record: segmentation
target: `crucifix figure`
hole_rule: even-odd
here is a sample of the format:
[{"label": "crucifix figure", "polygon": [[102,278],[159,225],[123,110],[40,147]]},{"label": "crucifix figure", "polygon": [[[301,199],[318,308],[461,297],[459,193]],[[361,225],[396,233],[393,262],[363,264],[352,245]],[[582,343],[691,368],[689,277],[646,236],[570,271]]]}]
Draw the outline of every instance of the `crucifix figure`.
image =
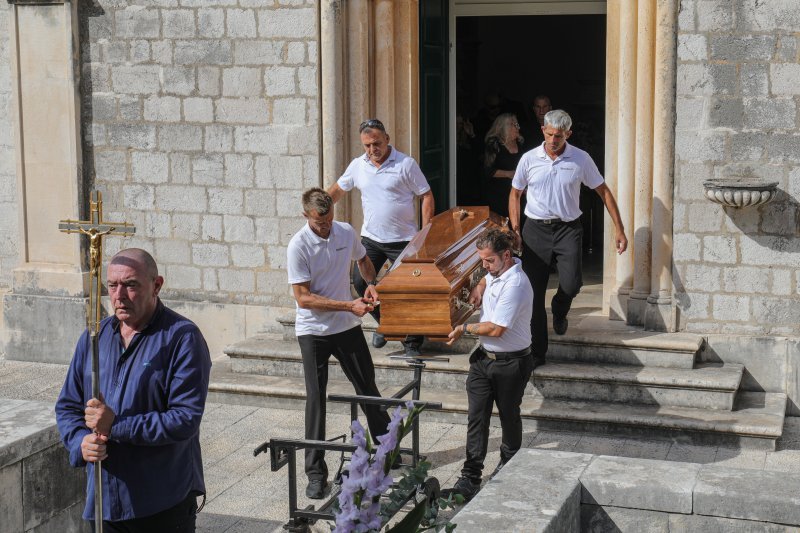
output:
[{"label": "crucifix figure", "polygon": [[[90,333],[92,349],[92,394],[94,398],[100,398],[98,338],[100,319],[102,282],[101,278],[102,270],[102,238],[106,235],[128,236],[135,233],[135,227],[128,223],[112,223],[103,221],[102,212],[102,194],[98,191],[92,191],[90,202],[90,221],[62,220],[59,224],[59,230],[68,233],[79,233],[89,236],[89,276],[89,299],[87,303],[87,327]],[[95,486],[95,532],[102,533],[103,527],[102,478],[102,466],[100,460],[94,466]]]}]

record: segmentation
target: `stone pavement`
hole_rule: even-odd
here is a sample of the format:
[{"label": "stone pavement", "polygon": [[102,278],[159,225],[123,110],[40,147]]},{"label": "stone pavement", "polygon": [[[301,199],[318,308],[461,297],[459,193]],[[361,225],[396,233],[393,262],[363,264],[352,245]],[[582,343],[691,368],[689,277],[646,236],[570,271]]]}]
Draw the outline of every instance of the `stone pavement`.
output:
[{"label": "stone pavement", "polygon": [[[263,454],[253,458],[252,449],[271,437],[302,438],[302,412],[213,403],[207,406],[202,426],[201,435],[208,497],[205,508],[198,518],[198,531],[236,533],[279,531],[288,516],[287,471],[270,472],[268,456]],[[607,455],[718,464],[739,468],[800,472],[800,418],[787,418],[784,433],[774,452],[744,450],[722,447],[687,445],[665,440],[620,438],[587,434],[525,431],[522,445],[528,447]],[[55,402],[67,369],[61,365],[0,360],[0,397]],[[451,486],[458,475],[463,458],[466,427],[461,424],[426,422],[423,414],[421,421],[421,447],[434,467],[430,474],[438,478],[443,487]],[[499,459],[500,429],[492,427],[486,468],[490,473]],[[328,414],[328,436],[345,433],[349,425],[349,416]],[[328,531],[326,524],[317,524],[314,531]],[[329,460],[329,469],[337,468],[335,460]],[[298,485],[301,496],[304,483]],[[301,499],[303,505],[312,502]]]}]

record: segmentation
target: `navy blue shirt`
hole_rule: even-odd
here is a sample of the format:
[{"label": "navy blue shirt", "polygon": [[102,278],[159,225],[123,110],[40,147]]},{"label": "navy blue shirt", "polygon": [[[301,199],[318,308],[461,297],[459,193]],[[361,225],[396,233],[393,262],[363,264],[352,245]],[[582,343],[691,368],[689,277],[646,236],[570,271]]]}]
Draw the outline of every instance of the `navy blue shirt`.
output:
[{"label": "navy blue shirt", "polygon": [[[106,403],[115,414],[107,449],[108,457],[103,462],[103,520],[116,521],[149,516],[177,505],[191,493],[205,494],[199,432],[207,394],[211,361],[206,342],[195,324],[159,303],[153,317],[148,325],[133,337],[127,349],[123,346],[119,320],[113,316],[101,321],[99,337],[100,388]],[[94,520],[94,465],[83,460],[80,443],[90,431],[84,421],[85,404],[92,397],[91,374],[91,341],[87,330],[80,338],[63,387],[55,408],[59,430],[73,466],[87,468],[87,501],[83,516],[87,520]]]}]

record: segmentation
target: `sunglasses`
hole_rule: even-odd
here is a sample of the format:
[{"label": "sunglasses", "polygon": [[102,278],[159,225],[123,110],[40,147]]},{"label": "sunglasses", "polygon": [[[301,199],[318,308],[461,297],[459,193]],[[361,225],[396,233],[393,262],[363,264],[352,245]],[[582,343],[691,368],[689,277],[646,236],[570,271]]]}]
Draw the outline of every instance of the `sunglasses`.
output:
[{"label": "sunglasses", "polygon": [[368,119],[360,124],[359,129],[359,133],[363,132],[366,129],[377,129],[381,131],[385,132],[385,127],[382,122],[376,119]]}]

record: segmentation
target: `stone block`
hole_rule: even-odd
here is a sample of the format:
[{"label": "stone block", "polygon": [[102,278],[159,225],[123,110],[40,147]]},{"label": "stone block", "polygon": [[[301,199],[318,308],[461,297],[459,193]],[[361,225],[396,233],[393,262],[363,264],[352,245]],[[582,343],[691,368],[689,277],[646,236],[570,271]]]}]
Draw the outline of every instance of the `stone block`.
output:
[{"label": "stone block", "polygon": [[767,61],[772,58],[777,44],[777,38],[773,35],[711,35],[709,43],[711,53],[710,60],[737,62],[756,61]]},{"label": "stone block", "polygon": [[785,266],[795,266],[800,264],[800,242],[796,239],[778,236],[757,235],[743,234],[740,239],[741,261],[744,265]]},{"label": "stone block", "polygon": [[681,131],[694,131],[703,128],[706,122],[705,118],[706,98],[700,97],[676,97],[676,130]]},{"label": "stone block", "polygon": [[204,240],[211,240],[222,241],[222,215],[204,215],[202,221],[202,229],[201,238]]},{"label": "stone block", "polygon": [[764,275],[763,269],[752,267],[738,266],[723,269],[723,287],[724,291],[732,293],[767,293],[769,288],[768,281]]},{"label": "stone block", "polygon": [[180,264],[185,264],[190,263],[191,257],[189,243],[181,238],[186,236],[184,228],[176,226],[176,239],[163,238],[155,241],[155,254],[154,256],[159,264],[171,263]]},{"label": "stone block", "polygon": [[104,64],[89,64],[83,66],[82,70],[83,82],[85,85],[91,87],[93,91],[100,92],[111,92],[112,88],[111,82],[110,71],[111,67]]},{"label": "stone block", "polygon": [[[786,339],[765,336],[731,335],[722,335],[708,334],[707,339],[707,345],[700,355],[701,362],[743,364],[746,368],[741,385],[742,390],[752,391],[783,392],[785,387],[785,378],[787,370]],[[757,296],[751,296],[754,309]]]},{"label": "stone block", "polygon": [[202,274],[203,278],[203,289],[206,291],[217,291],[219,290],[217,274],[215,269],[204,269]]},{"label": "stone block", "polygon": [[162,21],[162,34],[164,38],[190,38],[195,36],[195,14],[193,10],[183,9],[161,9]]},{"label": "stone block", "polygon": [[155,205],[155,188],[151,185],[140,185],[127,185],[123,187],[124,203],[126,208],[144,211],[153,209]]},{"label": "stone block", "polygon": [[270,40],[248,40],[244,41],[235,41],[234,50],[234,61],[236,65],[253,65],[257,66],[266,65],[278,65],[283,63],[283,42]]},{"label": "stone block", "polygon": [[800,316],[800,299],[795,298],[789,299],[785,298],[753,297],[753,315],[761,322],[774,326],[789,326],[797,328],[797,317]]},{"label": "stone block", "polygon": [[223,96],[234,97],[256,97],[262,94],[261,72],[259,68],[241,67],[234,67],[222,69],[222,92]]},{"label": "stone block", "polygon": [[761,522],[716,517],[712,516],[690,515],[670,514],[668,518],[669,531],[676,531],[712,533],[788,533],[795,530],[793,528],[777,524],[772,524]]},{"label": "stone block", "polygon": [[305,63],[305,55],[306,45],[304,42],[294,41],[287,43],[286,49],[286,63],[290,64]]},{"label": "stone block", "polygon": [[265,262],[265,255],[263,246],[259,245],[232,244],[231,249],[231,257],[233,266],[241,268],[259,268],[264,266]]},{"label": "stone block", "polygon": [[158,127],[158,134],[159,148],[163,151],[167,152],[174,151],[190,151],[202,149],[203,129],[201,126],[181,124],[179,125],[164,125]]},{"label": "stone block", "polygon": [[221,68],[215,67],[202,66],[197,68],[198,88],[199,94],[203,96],[217,96],[221,94],[220,69]]},{"label": "stone block", "polygon": [[269,121],[268,109],[266,100],[259,98],[223,98],[216,101],[215,117],[218,122],[240,124],[267,124]]},{"label": "stone block", "polygon": [[233,135],[235,130],[230,126],[215,125],[205,126],[205,143],[204,147],[206,152],[230,152],[233,148]]},{"label": "stone block", "polygon": [[735,64],[702,64],[684,63],[677,66],[677,95],[696,96],[716,96],[737,94],[737,70]]},{"label": "stone block", "polygon": [[714,319],[725,321],[739,321],[744,322],[749,321],[751,317],[750,310],[750,298],[746,296],[738,296],[719,294],[713,296],[712,310]]},{"label": "stone block", "polygon": [[794,0],[774,0],[764,1],[740,0],[737,4],[737,24],[740,31],[768,32],[778,30],[783,30],[795,32],[800,25],[800,13]]},{"label": "stone block", "polygon": [[762,130],[783,129],[794,129],[796,125],[796,105],[793,99],[787,98],[773,98],[753,97],[755,98],[744,98],[744,127],[748,129]]},{"label": "stone block", "polygon": [[220,38],[224,36],[225,30],[225,16],[224,9],[216,8],[202,8],[197,11],[197,23],[198,36],[206,38]]},{"label": "stone block", "polygon": [[228,37],[235,38],[255,38],[257,35],[257,28],[255,11],[251,9],[227,9],[227,31]]},{"label": "stone block", "polygon": [[800,525],[800,474],[785,472],[779,476],[772,472],[749,469],[734,469],[704,464],[697,475],[697,482],[694,489],[693,504],[694,513],[719,517],[753,520],[796,526]]},{"label": "stone block", "polygon": [[799,204],[795,201],[774,201],[762,208],[762,215],[761,230],[766,233],[790,237],[795,236],[799,226],[797,220]]},{"label": "stone block", "polygon": [[151,57],[153,62],[163,65],[171,65],[173,61],[172,54],[172,40],[159,40],[151,42]]},{"label": "stone block", "polygon": [[317,71],[316,67],[297,67],[297,73],[300,93],[305,96],[316,96],[318,93],[318,86]]},{"label": "stone block", "polygon": [[218,186],[223,184],[224,180],[224,166],[222,154],[205,154],[192,157],[192,182],[197,185]]},{"label": "stone block", "polygon": [[800,340],[795,338],[787,340],[787,368],[786,375],[787,415],[794,416],[800,416]]},{"label": "stone block", "polygon": [[721,286],[720,277],[721,279],[721,268],[702,264],[688,264],[686,267],[686,274],[684,278],[684,285],[687,289],[708,292],[718,291]]},{"label": "stone block", "polygon": [[5,344],[1,350],[7,360],[31,361],[66,364],[70,361],[79,333],[85,330],[85,313],[86,299],[43,295],[29,295],[8,293],[3,296],[3,311]]},{"label": "stone block", "polygon": [[142,107],[142,102],[140,96],[120,95],[118,98],[119,110],[120,118],[124,121],[132,121],[136,122],[141,121],[143,116]]},{"label": "stone block", "polygon": [[295,190],[289,190],[285,191],[277,191],[276,205],[277,209],[277,215],[282,216],[295,217],[298,213],[300,205],[300,198],[303,191]]},{"label": "stone block", "polygon": [[264,78],[265,94],[269,96],[279,96],[294,95],[297,91],[296,76],[296,68],[283,66],[273,66],[265,69]]},{"label": "stone block", "polygon": [[231,64],[233,60],[233,48],[231,42],[227,40],[212,40],[202,40],[176,41],[174,45],[174,60],[176,64],[183,65],[220,65]]},{"label": "stone block", "polygon": [[156,189],[156,206],[158,209],[170,212],[174,211],[183,212],[204,213],[207,209],[208,203],[206,197],[206,191],[204,187],[179,185],[159,185]]},{"label": "stone block", "polygon": [[264,216],[256,218],[255,222],[256,228],[256,242],[266,245],[275,245],[280,243],[278,225],[274,216],[274,214],[264,213]]},{"label": "stone block", "polygon": [[106,128],[108,143],[111,146],[145,150],[151,150],[155,148],[156,144],[156,127],[144,124],[115,123],[117,124],[108,124]]},{"label": "stone block", "polygon": [[272,122],[276,124],[291,124],[304,125],[306,122],[306,98],[280,98],[273,101],[273,118]]},{"label": "stone block", "polygon": [[48,533],[53,531],[77,533],[92,533],[92,528],[91,523],[82,519],[82,514],[85,504],[84,502],[78,502],[65,509],[58,512],[37,527],[30,530],[30,533]]},{"label": "stone block", "polygon": [[159,15],[159,10],[157,9],[134,5],[119,9],[114,12],[115,20],[115,36],[118,39],[135,38],[158,38],[160,30]]},{"label": "stone block", "polygon": [[669,514],[645,510],[581,504],[581,532],[626,532],[649,533],[669,533]]},{"label": "stone block", "polygon": [[[245,192],[245,197],[244,214],[264,217],[262,216],[275,216],[275,202],[276,194],[274,190],[262,189],[247,189]],[[298,213],[301,211],[299,204],[297,207]],[[258,237],[256,242],[262,242]]]},{"label": "stone block", "polygon": [[705,262],[735,264],[737,261],[737,242],[734,236],[725,235],[727,236],[707,236],[703,237],[703,259]]},{"label": "stone block", "polygon": [[676,298],[678,306],[681,312],[681,319],[701,320],[709,318],[709,311],[711,298],[709,294],[697,293],[676,292]]},{"label": "stone block", "polygon": [[284,154],[287,150],[287,131],[285,127],[277,126],[237,126],[234,131],[235,147],[235,151],[240,152],[249,152],[259,154]]},{"label": "stone block", "polygon": [[224,214],[231,214],[236,215],[242,213],[242,191],[239,189],[211,188],[208,190],[209,202],[209,210],[211,213]]},{"label": "stone block", "polygon": [[24,463],[22,484],[23,498],[25,503],[24,514],[24,529],[29,530],[48,522],[59,511],[67,508],[84,498],[86,478],[83,470],[70,468],[68,460],[68,454],[61,444],[56,440],[50,448],[25,459]]},{"label": "stone block", "polygon": [[192,259],[194,264],[200,266],[227,267],[229,264],[229,251],[227,246],[221,244],[209,243],[194,243],[192,246]]},{"label": "stone block", "polygon": [[776,163],[791,162],[796,163],[800,162],[800,135],[796,134],[787,133],[785,134],[768,134],[766,139],[767,147],[767,157],[769,162]]},{"label": "stone block", "polygon": [[705,61],[708,57],[708,53],[706,36],[701,34],[678,34],[678,57],[680,61]]},{"label": "stone block", "polygon": [[724,213],[721,207],[715,206],[711,206],[707,203],[697,203],[689,204],[688,209],[688,219],[690,231],[697,233],[714,233],[719,232],[722,227]]},{"label": "stone block", "polygon": [[167,153],[151,152],[142,152],[136,151],[131,153],[131,167],[133,180],[139,183],[150,183],[154,184],[167,182],[169,175],[169,162]]},{"label": "stone block", "polygon": [[771,278],[770,289],[772,294],[781,295],[791,295],[792,291],[792,270],[775,269],[771,269]]},{"label": "stone block", "polygon": [[740,69],[739,76],[741,88],[741,94],[744,96],[768,96],[770,93],[770,84],[769,67],[765,64],[752,64],[746,63],[740,65]]},{"label": "stone block", "polygon": [[255,278],[253,270],[237,270],[219,269],[217,273],[218,278],[219,290],[228,292],[243,293],[252,293],[255,289]]},{"label": "stone block", "polygon": [[161,87],[160,80],[160,68],[154,65],[120,65],[111,67],[111,76],[114,92],[122,94],[148,94],[158,93]]},{"label": "stone block", "polygon": [[734,25],[733,6],[729,0],[701,0],[696,4],[697,30],[702,31],[724,31],[733,29]]},{"label": "stone block", "polygon": [[721,161],[725,159],[725,139],[724,135],[719,133],[699,132],[681,132],[676,135],[676,146],[675,150],[676,158],[681,161]]},{"label": "stone block", "polygon": [[163,79],[163,91],[167,93],[185,96],[193,93],[195,89],[195,73],[193,67],[163,67],[162,71]]},{"label": "stone block", "polygon": [[127,177],[127,159],[126,152],[115,150],[94,150],[94,166],[95,174],[99,180],[113,182],[125,181]]},{"label": "stone block", "polygon": [[171,153],[169,157],[170,159],[170,181],[174,184],[189,184],[191,181],[191,159],[187,154]]},{"label": "stone block", "polygon": [[792,62],[796,60],[798,56],[798,42],[796,36],[792,35],[779,35],[778,46],[773,60],[780,61]]},{"label": "stone block", "polygon": [[181,290],[201,289],[201,270],[197,267],[181,265],[171,265],[166,265],[165,280],[165,288]]},{"label": "stone block", "polygon": [[700,253],[701,249],[701,241],[699,237],[691,233],[678,233],[674,235],[673,242],[673,253],[675,261],[699,261],[701,257]]},{"label": "stone block", "polygon": [[194,97],[196,98],[187,98],[183,99],[183,114],[186,122],[209,123],[213,122],[214,115],[213,110],[213,100],[209,98]]},{"label": "stone block", "polygon": [[497,475],[486,484],[478,495],[455,515],[451,522],[457,524],[457,529],[468,531],[578,531],[580,527],[580,485],[578,479],[591,460],[591,455],[529,449],[521,449]]},{"label": "stone block", "polygon": [[0,515],[3,516],[3,522],[0,526],[0,531],[11,533],[16,532],[24,531],[23,520],[22,475],[22,462],[18,461],[0,468]]},{"label": "stone block", "polygon": [[130,52],[131,62],[136,63],[150,62],[150,45],[149,41],[141,40],[133,40],[130,45]]},{"label": "stone block", "polygon": [[284,246],[278,246],[268,245],[267,250],[269,265],[272,269],[279,270],[285,270],[286,266],[286,256],[287,248]]},{"label": "stone block", "polygon": [[719,99],[712,99],[709,103],[708,125],[713,128],[727,128],[733,130],[739,130],[742,128],[744,113],[743,101],[739,98],[723,98]]},{"label": "stone block", "polygon": [[769,68],[769,73],[772,89],[772,93],[776,95],[796,95],[800,94],[800,64],[794,63],[772,63]]},{"label": "stone block", "polygon": [[223,219],[224,233],[224,238],[226,242],[254,242],[254,223],[251,217],[246,216],[224,215]]},{"label": "stone block", "polygon": [[316,37],[316,16],[314,8],[303,8],[299,9],[291,9],[263,10],[258,12],[258,24],[259,36],[263,38],[303,38],[312,39]]},{"label": "stone block", "polygon": [[224,180],[226,185],[248,188],[253,186],[254,168],[253,156],[246,154],[225,154],[225,175]]},{"label": "stone block", "polygon": [[678,27],[683,32],[690,32],[696,30],[696,19],[695,14],[696,4],[696,0],[684,0],[679,3],[678,12]]}]

